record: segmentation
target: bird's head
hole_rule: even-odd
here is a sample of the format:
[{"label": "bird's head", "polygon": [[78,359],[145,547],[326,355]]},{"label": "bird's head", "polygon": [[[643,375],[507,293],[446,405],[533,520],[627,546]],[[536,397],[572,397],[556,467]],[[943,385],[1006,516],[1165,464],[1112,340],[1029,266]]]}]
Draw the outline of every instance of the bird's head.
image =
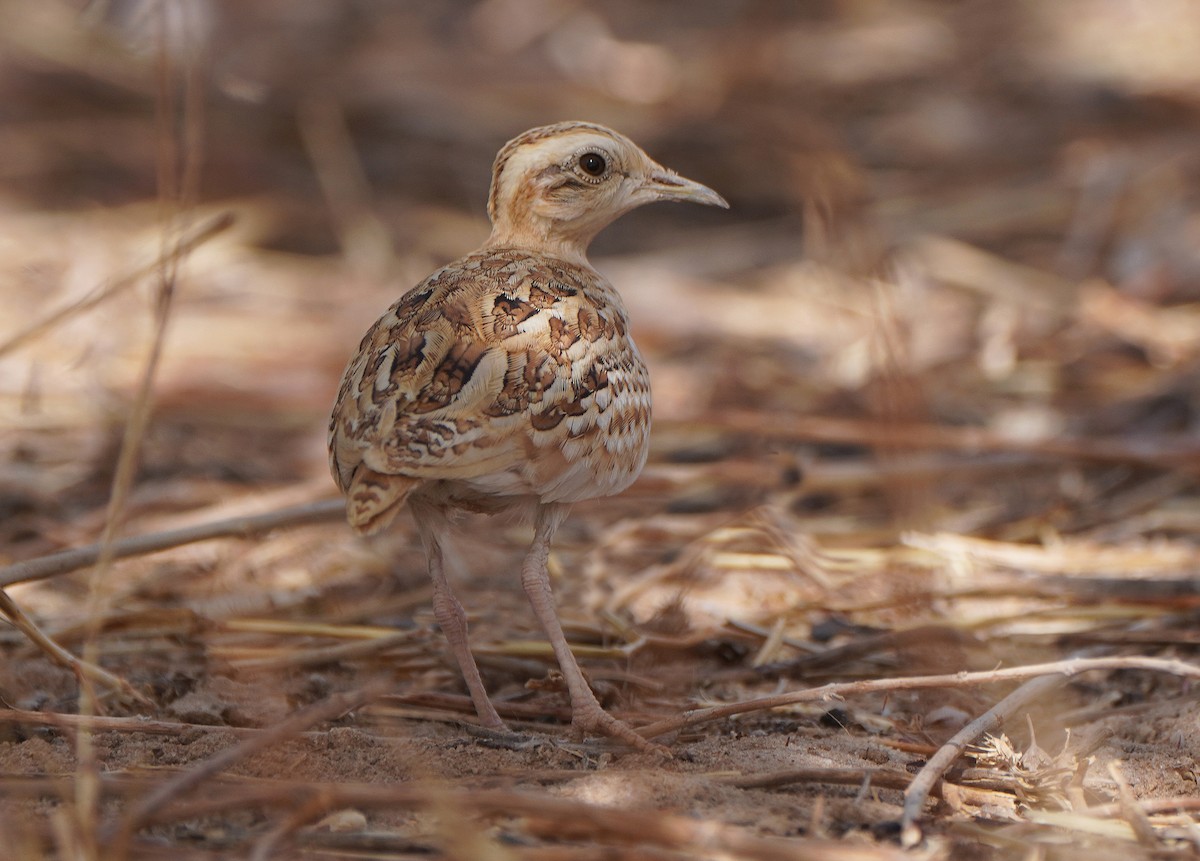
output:
[{"label": "bird's head", "polygon": [[712,189],[684,178],[652,160],[628,138],[603,126],[576,121],[534,128],[508,142],[495,157],[488,207],[494,230],[486,246],[528,248],[582,261],[588,245],[598,232],[621,215],[641,205],[657,201],[683,201],[728,208],[726,201]]}]

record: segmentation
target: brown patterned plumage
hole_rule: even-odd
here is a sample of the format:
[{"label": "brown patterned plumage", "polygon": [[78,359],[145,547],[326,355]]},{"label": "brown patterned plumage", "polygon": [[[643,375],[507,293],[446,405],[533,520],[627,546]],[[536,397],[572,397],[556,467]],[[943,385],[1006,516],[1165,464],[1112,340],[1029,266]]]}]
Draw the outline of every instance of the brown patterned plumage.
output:
[{"label": "brown patterned plumage", "polygon": [[343,376],[329,428],[330,464],[336,483],[347,496],[347,517],[358,533],[371,534],[387,526],[405,504],[412,510],[429,559],[435,614],[461,668],[481,720],[491,728],[505,726],[487,696],[468,645],[465,615],[444,574],[443,550],[453,509],[490,512],[519,507],[535,514],[535,537],[522,569],[522,583],[555,652],[570,691],[576,732],[601,732],[646,749],[648,742],[601,709],[571,654],[554,609],[546,566],[551,538],[572,502],[621,492],[639,475],[647,455],[651,403],[648,372],[629,334],[625,308],[615,289],[586,262],[586,248],[597,232],[626,211],[658,199],[727,206],[717,193],[660,167],[623,135],[590,123],[563,123],[531,130],[504,145],[495,161],[488,206],[494,232],[481,249],[442,268],[399,299],[367,333]]}]

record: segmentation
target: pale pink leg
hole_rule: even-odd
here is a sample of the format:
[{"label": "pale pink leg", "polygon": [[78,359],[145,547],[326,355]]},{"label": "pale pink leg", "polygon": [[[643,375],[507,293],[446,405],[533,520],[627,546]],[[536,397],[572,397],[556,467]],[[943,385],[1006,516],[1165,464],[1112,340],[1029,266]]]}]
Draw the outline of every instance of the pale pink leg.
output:
[{"label": "pale pink leg", "polygon": [[449,525],[441,512],[427,505],[412,503],[411,508],[426,552],[433,589],[432,603],[435,616],[463,676],[479,717],[485,726],[498,730],[508,730],[488,696],[469,644],[468,627],[465,611],[453,592],[444,570],[444,556],[442,546]]},{"label": "pale pink leg", "polygon": [[568,687],[572,706],[572,727],[581,736],[585,733],[603,734],[620,740],[641,750],[659,752],[663,750],[635,732],[632,728],[605,712],[594,695],[570,649],[558,617],[551,589],[547,565],[552,537],[568,512],[568,506],[560,504],[541,504],[538,509],[534,538],[522,568],[522,586],[551,645]]}]

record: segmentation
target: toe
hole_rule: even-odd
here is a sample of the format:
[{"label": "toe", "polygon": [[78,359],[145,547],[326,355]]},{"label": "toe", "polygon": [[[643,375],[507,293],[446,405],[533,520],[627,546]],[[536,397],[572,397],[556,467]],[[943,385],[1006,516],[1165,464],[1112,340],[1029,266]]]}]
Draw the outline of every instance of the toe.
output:
[{"label": "toe", "polygon": [[576,710],[573,716],[573,727],[577,733],[584,734],[604,735],[622,742],[640,751],[670,757],[669,749],[645,739],[627,724],[613,717],[598,706],[593,709]]}]

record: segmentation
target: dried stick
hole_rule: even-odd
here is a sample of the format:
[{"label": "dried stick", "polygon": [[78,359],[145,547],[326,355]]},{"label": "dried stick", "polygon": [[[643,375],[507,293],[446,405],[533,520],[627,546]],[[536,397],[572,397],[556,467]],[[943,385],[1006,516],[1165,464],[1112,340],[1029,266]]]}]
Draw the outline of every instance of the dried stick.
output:
[{"label": "dried stick", "polygon": [[[249,538],[280,528],[333,521],[344,516],[344,502],[340,499],[329,499],[285,508],[257,515],[235,517],[189,527],[122,539],[113,542],[109,550],[112,559],[143,555],[211,539],[229,537]],[[41,580],[68,573],[93,564],[100,558],[102,545],[94,544],[12,564],[0,569],[0,588],[23,582]]]},{"label": "dried stick", "polygon": [[912,777],[907,772],[888,769],[860,768],[806,768],[801,769],[752,775],[741,774],[714,778],[720,783],[743,789],[758,789],[777,788],[796,784],[867,785],[880,788],[905,790],[909,785]]},{"label": "dried stick", "polygon": [[1200,445],[1192,434],[1129,437],[1053,438],[1034,440],[1017,439],[982,427],[959,427],[913,422],[900,423],[818,416],[795,416],[777,415],[764,424],[761,412],[731,411],[703,423],[716,429],[789,440],[822,441],[910,449],[945,449],[970,453],[1014,452],[1118,463],[1142,463],[1159,466],[1171,466],[1195,474],[1195,465],[1200,457]]},{"label": "dried stick", "polygon": [[128,842],[136,831],[155,817],[163,807],[217,774],[273,744],[298,735],[313,725],[339,716],[362,706],[381,694],[385,689],[383,685],[375,684],[358,690],[332,696],[324,701],[299,712],[267,730],[246,738],[205,761],[200,765],[169,780],[159,786],[130,809],[109,836],[110,845],[114,847],[113,857],[125,857]]},{"label": "dried stick", "polygon": [[50,727],[62,730],[83,729],[98,732],[121,732],[151,735],[168,735],[177,737],[184,733],[211,733],[226,734],[238,737],[259,735],[267,730],[259,728],[187,723],[149,719],[139,717],[93,716],[51,712],[37,712],[13,709],[0,709],[0,725],[13,724]]},{"label": "dried stick", "polygon": [[[85,614],[89,631],[83,647],[83,662],[98,664],[98,634],[104,605],[99,586],[113,562],[112,550],[135,479],[139,454],[152,409],[154,388],[166,342],[177,289],[180,269],[188,254],[174,228],[182,231],[196,202],[203,123],[200,111],[202,72],[198,55],[190,55],[177,70],[165,41],[166,12],[160,9],[154,23],[159,27],[155,115],[159,132],[156,165],[163,226],[157,273],[153,335],[123,433],[114,471],[97,558],[89,576]],[[89,856],[95,857],[95,838],[99,807],[99,765],[90,731],[82,728],[76,735],[76,774],[74,819]],[[97,709],[93,677],[82,675],[80,681],[79,714],[90,717]],[[178,111],[176,105],[176,82],[183,82],[184,103]]]},{"label": "dried stick", "polygon": [[966,746],[985,733],[1002,724],[1032,701],[1066,684],[1069,677],[1064,674],[1038,676],[1030,680],[1005,697],[988,711],[965,726],[950,739],[929,759],[905,791],[901,827],[901,843],[909,849],[920,841],[921,834],[916,822],[930,793],[939,779],[961,754]]},{"label": "dried stick", "polygon": [[[248,861],[268,861],[273,856],[278,845],[296,831],[326,813],[330,808],[330,800],[324,793],[318,792],[302,800],[298,807],[285,817],[283,821],[270,830],[257,841],[254,848],[248,857]],[[468,827],[466,822],[462,822],[463,827]]]},{"label": "dried stick", "polygon": [[71,304],[50,314],[0,343],[0,356],[5,355],[68,319],[90,309],[134,285],[150,275],[161,270],[171,259],[188,253],[230,227],[236,221],[232,212],[223,212],[200,224],[170,247],[163,250],[154,260],[94,289],[86,296]]},{"label": "dried stick", "polygon": [[[293,830],[331,810],[350,807],[394,810],[418,807],[439,815],[469,813],[484,817],[521,817],[529,834],[549,839],[600,842],[617,847],[657,846],[677,851],[690,858],[737,858],[749,861],[902,861],[910,856],[895,847],[818,839],[798,840],[760,836],[743,827],[654,810],[617,807],[529,791],[493,789],[458,790],[433,782],[412,782],[401,784],[313,784],[256,782],[254,786],[230,788],[219,797],[181,806],[172,811],[171,819],[196,818],[234,809],[267,806],[286,806],[292,813],[285,826]],[[612,857],[628,857],[618,852]]]},{"label": "dried stick", "polygon": [[1147,813],[1139,803],[1123,773],[1119,762],[1109,762],[1108,770],[1118,789],[1118,804],[1123,817],[1130,826],[1141,845],[1153,849],[1159,848],[1160,842]]},{"label": "dried stick", "polygon": [[344,108],[330,92],[319,90],[301,101],[297,107],[297,128],[325,199],[326,205],[344,254],[351,264],[384,272],[394,256],[389,230],[374,210],[371,199],[371,185],[348,127]]},{"label": "dried stick", "polygon": [[93,662],[77,657],[61,646],[42,630],[4,591],[0,588],[0,611],[37,647],[47,654],[53,661],[70,670],[78,677],[87,679],[117,691],[144,706],[151,706],[151,701],[133,688],[127,681],[109,672]]},{"label": "dried stick", "polygon": [[915,689],[966,687],[1005,681],[1019,681],[1046,675],[1059,675],[1069,677],[1092,670],[1138,669],[1200,679],[1200,666],[1182,661],[1135,656],[1115,656],[1111,657],[1080,658],[987,671],[880,679],[872,679],[841,683],[832,683],[813,688],[701,709],[688,710],[679,716],[639,727],[636,731],[648,738],[654,738],[692,726],[739,714],[793,705],[816,700],[836,700],[852,694]]}]

